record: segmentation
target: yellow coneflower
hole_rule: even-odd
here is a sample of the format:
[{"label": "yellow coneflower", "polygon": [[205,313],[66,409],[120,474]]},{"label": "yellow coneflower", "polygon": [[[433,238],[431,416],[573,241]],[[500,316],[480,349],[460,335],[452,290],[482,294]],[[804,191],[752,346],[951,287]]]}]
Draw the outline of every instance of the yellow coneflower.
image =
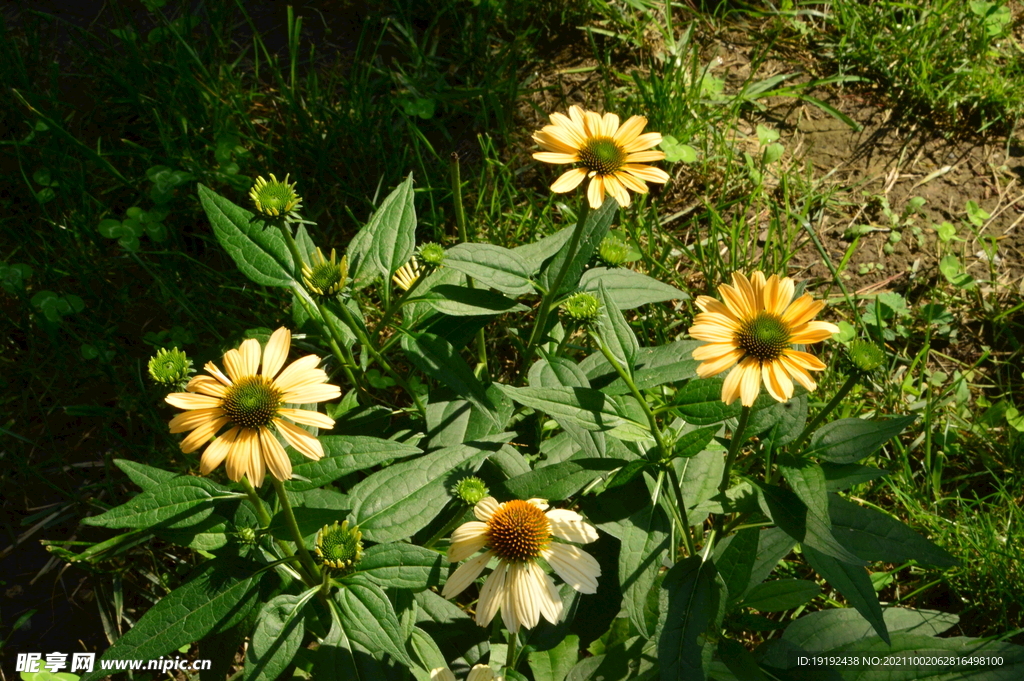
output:
[{"label": "yellow coneflower", "polygon": [[825,305],[806,293],[793,302],[795,287],[793,279],[773,275],[766,280],[762,272],[756,270],[749,279],[739,272],[732,274],[732,286],[725,284],[718,287],[723,301],[700,295],[695,302],[703,312],[697,315],[689,332],[691,337],[710,343],[693,350],[693,359],[703,361],[696,369],[701,379],[716,375],[738,363],[726,377],[720,398],[729,405],[739,397],[744,406],[753,406],[763,382],[770,395],[780,402],[788,401],[793,395],[793,378],[809,391],[814,391],[816,383],[808,371],[823,371],[827,366],[813,355],[793,349],[791,345],[817,343],[840,331],[836,325],[821,321],[810,321]]},{"label": "yellow coneflower", "polygon": [[629,190],[639,193],[648,193],[646,182],[666,183],[671,177],[663,170],[641,163],[665,159],[665,152],[650,150],[662,141],[661,133],[654,132],[640,134],[647,123],[646,117],[633,116],[620,126],[618,116],[611,113],[601,115],[574,105],[570,107],[568,116],[556,112],[550,115],[551,124],[532,134],[534,141],[546,151],[533,153],[533,157],[539,161],[555,164],[577,163],[581,165],[564,173],[551,185],[551,190],[557,193],[569,192],[579,186],[586,177],[591,178],[587,192],[590,207],[597,209],[603,204],[607,192],[623,207],[630,204]]},{"label": "yellow coneflower", "polygon": [[417,260],[414,256],[410,261],[398,269],[392,277],[393,283],[404,291],[408,291],[416,282],[422,274],[422,270]]},{"label": "yellow coneflower", "polygon": [[323,457],[323,449],[318,439],[292,422],[322,428],[332,428],[335,422],[326,415],[304,409],[285,408],[283,404],[311,404],[341,397],[340,387],[327,383],[327,374],[317,367],[321,359],[315,355],[307,355],[282,370],[289,351],[291,336],[289,329],[281,328],[273,333],[262,353],[259,342],[254,339],[245,340],[237,349],[230,349],[223,357],[226,375],[211,361],[203,367],[210,375],[198,375],[189,382],[184,393],[171,393],[165,398],[168,403],[188,411],[174,417],[169,424],[171,434],[192,431],[180,444],[182,452],[189,453],[201,448],[223,427],[230,428],[206,447],[200,462],[201,473],[207,475],[225,461],[228,478],[237,482],[245,474],[254,486],[261,486],[267,469],[280,481],[291,479],[292,467],[286,452],[271,430],[271,425],[294,448],[310,459],[317,460]]},{"label": "yellow coneflower", "polygon": [[476,623],[487,627],[500,608],[504,624],[510,632],[516,632],[521,626],[536,627],[540,616],[556,624],[562,612],[562,604],[553,582],[536,561],[542,557],[563,580],[580,593],[591,594],[596,592],[600,566],[594,558],[573,544],[552,541],[557,538],[566,542],[589,543],[599,539],[596,530],[572,510],[550,509],[544,499],[517,500],[501,503],[487,496],[475,505],[474,512],[479,521],[467,522],[454,530],[447,555],[450,562],[462,561],[484,548],[484,552],[461,565],[448,579],[441,594],[447,599],[462,592],[479,576],[492,558],[497,558],[497,566],[484,583],[476,608]]}]

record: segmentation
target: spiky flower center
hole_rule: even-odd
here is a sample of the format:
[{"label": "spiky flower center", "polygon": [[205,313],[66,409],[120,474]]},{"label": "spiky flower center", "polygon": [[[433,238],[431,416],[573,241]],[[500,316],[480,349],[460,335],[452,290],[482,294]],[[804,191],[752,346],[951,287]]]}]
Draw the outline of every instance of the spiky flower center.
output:
[{"label": "spiky flower center", "polygon": [[853,364],[860,370],[866,372],[874,370],[883,364],[885,360],[885,356],[884,351],[875,344],[869,341],[859,340],[855,340],[848,346],[848,351],[849,357]]},{"label": "spiky flower center", "polygon": [[271,181],[259,176],[250,191],[250,196],[257,210],[265,215],[276,216],[296,210],[301,204],[301,199],[296,192],[294,183],[288,183],[288,176],[282,181],[277,180],[274,174],[270,174]]},{"label": "spiky flower center", "polygon": [[274,387],[271,381],[262,376],[249,376],[236,381],[228,390],[223,400],[222,408],[234,426],[249,428],[257,428],[270,425],[281,403],[281,391]]},{"label": "spiky flower center", "polygon": [[489,491],[483,480],[475,476],[469,476],[458,481],[452,490],[454,495],[466,503],[472,505],[477,503],[489,495]]},{"label": "spiky flower center", "polygon": [[563,312],[575,321],[583,323],[588,323],[596,321],[600,314],[600,304],[597,298],[592,294],[585,292],[579,292],[566,299],[560,306]]},{"label": "spiky flower center", "polygon": [[622,239],[615,235],[610,234],[601,241],[599,248],[599,256],[604,263],[611,267],[618,267],[625,263],[629,257],[630,253],[629,245]]},{"label": "spiky flower center", "polygon": [[311,271],[306,279],[307,287],[317,293],[329,295],[340,289],[344,282],[344,276],[337,264],[329,262],[324,262],[314,267]]},{"label": "spiky flower center", "polygon": [[440,244],[434,243],[426,243],[421,246],[419,250],[419,258],[425,263],[435,266],[440,266],[443,262],[446,256],[446,250]]},{"label": "spiky flower center", "polygon": [[588,170],[602,176],[611,175],[620,170],[624,163],[626,155],[623,149],[610,138],[601,137],[588,139],[583,145],[578,152],[581,164]]},{"label": "spiky flower center", "polygon": [[174,385],[184,382],[192,372],[192,362],[184,352],[176,347],[172,349],[161,348],[150,360],[148,364],[148,370],[150,375],[155,382],[167,385]]},{"label": "spiky flower center", "polygon": [[347,520],[339,524],[336,520],[332,525],[326,525],[318,532],[315,543],[315,551],[318,559],[326,566],[336,569],[346,569],[351,567],[361,560],[363,554],[362,535],[357,526],[350,527]]},{"label": "spiky flower center", "polygon": [[736,335],[736,343],[749,355],[763,363],[771,362],[779,358],[785,349],[789,347],[790,331],[788,325],[778,316],[761,310],[754,318],[743,323]]},{"label": "spiky flower center", "polygon": [[540,552],[550,541],[551,536],[550,525],[546,514],[534,505],[522,500],[514,500],[507,503],[495,513],[487,524],[488,528],[489,546],[499,558],[513,562],[524,562],[532,560],[539,556]]}]

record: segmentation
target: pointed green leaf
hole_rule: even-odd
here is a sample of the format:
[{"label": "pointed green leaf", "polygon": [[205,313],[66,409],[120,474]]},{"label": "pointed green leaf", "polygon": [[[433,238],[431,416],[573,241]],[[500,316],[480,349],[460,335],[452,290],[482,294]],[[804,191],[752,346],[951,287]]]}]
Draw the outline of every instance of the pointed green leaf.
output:
[{"label": "pointed green leaf", "polygon": [[529,664],[536,681],[563,681],[577,661],[579,653],[579,638],[574,635],[569,635],[563,641],[553,648],[540,652],[530,652],[528,656]]},{"label": "pointed green leaf", "polygon": [[[534,363],[529,372],[529,386],[534,387],[591,387],[588,379],[578,365],[563,357],[552,357],[547,360],[540,360]],[[559,424],[582,449],[582,455],[599,458],[606,456],[607,446],[606,437],[603,432],[584,429],[569,419],[563,419]]]},{"label": "pointed green leaf", "polygon": [[[601,241],[606,235],[611,224],[617,214],[618,204],[609,196],[599,209],[590,211],[580,236],[578,246],[558,291],[553,292],[557,297],[576,289],[584,268],[598,248]],[[564,263],[570,256],[569,252],[570,238],[547,263],[540,275],[539,282],[543,288],[549,290],[554,286],[554,282]]]},{"label": "pointed green leaf", "polygon": [[630,310],[646,304],[671,300],[689,300],[689,295],[671,286],[649,276],[624,268],[608,268],[598,267],[586,271],[580,279],[580,290],[596,294],[602,284],[608,291],[610,300],[617,310]]},{"label": "pointed green leaf", "polygon": [[350,473],[366,469],[386,461],[405,458],[423,452],[418,447],[405,443],[365,436],[348,436],[326,435],[319,438],[326,456],[317,461],[307,461],[294,467],[293,474],[309,480],[293,480],[286,483],[289,490],[295,492],[321,487]]},{"label": "pointed green leaf", "polygon": [[831,531],[831,524],[827,517],[809,508],[791,491],[776,486],[758,483],[758,498],[762,511],[790,536],[803,544],[805,548],[812,547],[835,559],[856,566],[864,566],[866,562],[857,557],[837,541]]},{"label": "pointed green leaf", "polygon": [[289,594],[278,595],[264,605],[261,611],[249,646],[246,652],[246,662],[244,670],[243,681],[276,681],[292,660],[300,646],[305,632],[305,624],[304,609],[312,594],[307,593],[300,596]]},{"label": "pointed green leaf", "polygon": [[625,371],[628,376],[632,377],[634,365],[639,353],[639,345],[634,333],[618,308],[603,282],[598,283],[598,297],[601,303],[599,322],[601,329],[600,335],[611,355]]},{"label": "pointed green leaf", "polygon": [[764,582],[752,588],[742,601],[742,606],[749,607],[762,612],[778,612],[793,609],[808,602],[820,593],[820,587],[814,582],[806,580],[788,579],[782,579]]},{"label": "pointed green leaf", "polygon": [[898,435],[918,417],[911,415],[882,421],[871,421],[854,418],[841,419],[828,423],[813,434],[806,453],[824,460],[839,464],[854,463],[871,455],[892,438]]},{"label": "pointed green leaf", "polygon": [[416,215],[413,198],[413,178],[411,172],[407,179],[384,199],[379,209],[375,212],[365,229],[369,230],[372,235],[372,241],[369,255],[375,266],[386,282],[397,270],[411,259],[415,246]]},{"label": "pointed green leaf", "polygon": [[351,639],[370,651],[383,651],[407,666],[411,664],[406,648],[397,616],[387,596],[379,587],[360,577],[349,577],[344,580],[344,587],[337,590],[334,597],[335,601],[340,607],[346,632]]},{"label": "pointed green leaf", "polygon": [[371,546],[365,550],[362,560],[356,564],[353,574],[360,575],[384,588],[401,588],[419,591],[438,584],[442,569],[447,565],[447,560],[443,555],[429,549],[406,543],[388,543]]},{"label": "pointed green leaf", "polygon": [[645,612],[648,596],[660,570],[663,556],[669,544],[669,521],[662,505],[649,502],[622,524],[622,533],[620,537],[619,568],[618,572],[623,596],[623,607],[632,623],[642,636],[649,638],[655,633],[649,628]]},{"label": "pointed green leaf", "polygon": [[474,281],[514,296],[524,295],[534,290],[530,280],[529,265],[513,250],[486,243],[461,243],[447,250],[444,265],[472,277]]},{"label": "pointed green leaf", "polygon": [[217,485],[203,478],[187,476],[177,476],[157,486],[144,491],[123,505],[111,509],[100,515],[83,519],[83,524],[114,528],[129,528],[144,529],[156,526],[172,529],[184,528],[204,522],[213,512],[215,499],[233,496]]},{"label": "pointed green leaf", "polygon": [[726,419],[738,416],[741,409],[739,400],[730,405],[725,405],[721,399],[723,379],[719,378],[708,378],[704,379],[691,380],[678,391],[675,397],[678,413],[688,423],[699,425],[706,425],[720,422]]},{"label": "pointed green leaf", "polygon": [[804,555],[814,570],[842,594],[846,599],[872,626],[879,636],[888,643],[889,635],[882,614],[882,609],[866,569],[860,566],[842,562],[805,544],[803,548]]},{"label": "pointed green leaf", "polygon": [[342,619],[346,616],[339,613],[340,607],[335,599],[330,602],[332,619],[331,628],[314,656],[314,679],[357,681],[388,681],[389,677],[383,664],[377,661],[367,649],[357,643],[349,634],[350,624]]},{"label": "pointed green leaf", "polygon": [[727,588],[729,600],[735,602],[751,587],[751,575],[757,557],[759,538],[762,533],[757,527],[743,529],[724,540],[715,548],[714,559],[720,574]]},{"label": "pointed green leaf", "polygon": [[468,400],[496,421],[495,407],[488,396],[483,384],[476,377],[466,362],[445,339],[430,333],[423,333],[416,337],[402,336],[402,346],[406,352],[409,360],[430,377],[447,386],[459,396]]},{"label": "pointed green leaf", "polygon": [[606,458],[577,458],[536,469],[502,482],[501,487],[507,494],[521,499],[540,498],[551,500],[562,500],[568,498],[593,481],[606,475],[610,471],[622,466],[627,462],[620,459]]},{"label": "pointed green leaf", "polygon": [[597,390],[577,387],[548,388],[514,387],[500,384],[500,389],[513,400],[524,405],[548,414],[560,422],[565,419],[587,430],[600,431],[618,430],[621,437],[646,438],[649,432],[644,425],[627,419],[620,415],[619,407],[615,402]]},{"label": "pointed green leaf", "polygon": [[[804,615],[790,624],[782,635],[784,639],[807,650],[820,651],[833,651],[865,639],[877,639],[873,626],[854,608],[824,610]],[[900,632],[924,636],[938,636],[959,622],[958,615],[929,610],[917,610],[908,608],[888,607],[883,609],[883,619],[890,633]]]},{"label": "pointed green leaf", "polygon": [[442,284],[434,286],[422,295],[411,298],[409,302],[415,304],[421,303],[429,306],[440,313],[455,317],[496,315],[511,312],[523,312],[529,308],[501,294],[487,289]]},{"label": "pointed green leaf", "polygon": [[834,494],[829,494],[828,500],[834,535],[839,542],[861,558],[870,561],[901,562],[915,560],[922,564],[944,568],[959,565],[957,559],[945,550],[934,544],[898,520],[873,509],[850,502]]},{"label": "pointed green leaf", "polygon": [[666,575],[662,588],[668,592],[668,608],[665,622],[658,645],[658,656],[662,681],[702,681],[706,678],[703,663],[703,648],[707,643],[703,637],[711,621],[712,601],[715,589],[714,579],[716,574],[712,561],[701,562],[701,556],[692,556],[673,566]]},{"label": "pointed green leaf", "polygon": [[177,476],[177,474],[161,469],[152,467],[126,459],[115,459],[114,464],[120,469],[137,485],[145,491],[149,490],[167,482]]}]

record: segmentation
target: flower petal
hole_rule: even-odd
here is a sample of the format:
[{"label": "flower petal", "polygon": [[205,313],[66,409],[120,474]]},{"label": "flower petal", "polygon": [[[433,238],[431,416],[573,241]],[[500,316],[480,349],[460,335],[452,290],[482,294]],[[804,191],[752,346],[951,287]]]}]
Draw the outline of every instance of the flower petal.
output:
[{"label": "flower petal", "polygon": [[306,382],[309,378],[310,372],[317,367],[321,359],[316,355],[307,355],[289,364],[274,381],[274,386],[281,391],[287,391],[291,389],[296,385]]},{"label": "flower petal", "polygon": [[474,514],[480,521],[489,522],[495,513],[503,507],[495,498],[488,496],[478,502],[474,507]]},{"label": "flower petal", "polygon": [[565,193],[577,188],[582,181],[586,178],[587,172],[584,168],[576,168],[564,172],[550,187],[551,191],[558,193]]},{"label": "flower petal", "polygon": [[[487,626],[493,619],[501,605],[505,594],[505,583],[508,566],[504,561],[500,561],[497,567],[486,580],[480,591],[476,612],[476,622],[482,626]],[[474,561],[467,561],[460,569],[464,567]]]},{"label": "flower petal", "polygon": [[602,132],[603,136],[608,137],[613,139],[619,129],[620,121],[618,115],[611,113],[605,113],[603,117],[603,125]]},{"label": "flower petal", "polygon": [[723,284],[719,286],[719,292],[724,302],[733,314],[740,319],[749,319],[753,317],[753,313],[748,307],[746,299],[742,292],[727,284]]},{"label": "flower petal", "polygon": [[791,304],[782,316],[782,321],[792,328],[800,326],[813,318],[825,306],[825,302],[816,300],[809,294],[804,294]]},{"label": "flower petal", "polygon": [[743,358],[745,351],[738,348],[730,351],[714,359],[706,361],[699,365],[696,370],[697,375],[701,378],[705,378],[717,375],[732,366]]},{"label": "flower petal", "polygon": [[[655,147],[662,142],[662,135],[658,132],[650,132],[639,135],[627,144],[623,145],[623,149],[627,154],[631,154]],[[664,158],[664,152],[658,152],[662,154],[662,158]]]},{"label": "flower petal", "polygon": [[233,427],[218,437],[207,447],[202,456],[200,462],[200,473],[207,476],[221,464],[235,445],[236,438],[240,430],[240,427]]},{"label": "flower petal", "polygon": [[599,137],[603,137],[603,120],[600,114],[592,111],[584,111],[584,126],[587,138]]},{"label": "flower petal", "polygon": [[829,322],[819,321],[810,321],[794,330],[790,338],[790,342],[796,344],[811,344],[820,342],[829,339],[834,334],[839,332],[839,327]]},{"label": "flower petal", "polygon": [[614,175],[610,175],[603,178],[606,189],[611,196],[618,202],[621,207],[627,207],[630,203],[630,197],[628,192],[622,184]]},{"label": "flower petal", "polygon": [[623,184],[626,188],[638,193],[644,194],[649,192],[647,185],[641,180],[626,172],[619,171],[614,174],[614,177]]},{"label": "flower petal", "polygon": [[223,361],[225,368],[227,374],[234,383],[249,375],[245,373],[245,361],[240,352],[236,349],[230,349],[223,355]]},{"label": "flower petal", "polygon": [[[442,597],[450,598],[462,592],[477,579],[489,561],[494,555],[493,551],[487,551],[464,563],[450,575],[442,590]],[[478,617],[480,607],[478,603]]]},{"label": "flower petal", "polygon": [[264,350],[262,365],[262,375],[268,379],[273,379],[281,369],[285,362],[290,348],[291,334],[289,329],[282,327],[274,332],[270,338]]},{"label": "flower petal", "polygon": [[567,129],[560,126],[553,125],[544,127],[541,131],[533,133],[532,137],[535,142],[545,150],[557,153],[570,154],[576,154],[580,147],[580,143],[574,133]]},{"label": "flower petal", "polygon": [[261,438],[257,435],[256,441],[250,453],[248,468],[246,474],[253,486],[257,488],[261,487],[265,477],[267,460],[264,459],[262,447],[260,442]]},{"label": "flower petal", "polygon": [[456,678],[451,670],[444,668],[436,668],[430,671],[430,681],[456,681]]},{"label": "flower petal", "polygon": [[748,357],[741,362],[739,368],[742,373],[740,379],[740,386],[739,386],[742,405],[749,407],[753,405],[760,391],[761,379],[761,374],[760,363],[752,357]]},{"label": "flower petal", "polygon": [[258,373],[261,354],[261,347],[259,341],[255,339],[247,339],[239,346],[238,351],[242,361],[244,374],[248,376],[256,375]]},{"label": "flower petal", "polygon": [[[645,181],[664,184],[672,177],[660,168],[644,165],[637,165],[633,162],[662,160],[659,158],[637,158],[627,157],[626,163],[621,170]],[[645,152],[646,155],[660,154],[662,152]]]},{"label": "flower petal", "polygon": [[307,431],[279,418],[275,418],[274,422],[278,430],[289,444],[308,458],[314,460],[318,460],[322,458],[324,454],[322,446],[318,439]]},{"label": "flower petal", "polygon": [[534,628],[539,623],[540,611],[538,593],[542,586],[533,579],[533,574],[528,568],[529,563],[515,563],[510,566],[508,579],[509,583],[506,587],[509,593],[509,600],[517,621],[528,628]]},{"label": "flower petal", "polygon": [[589,543],[596,541],[599,537],[595,528],[584,520],[581,515],[573,511],[565,509],[550,509],[546,514],[550,524],[551,533],[556,537],[567,541],[579,543]]},{"label": "flower petal", "polygon": [[213,376],[220,382],[226,386],[231,386],[233,383],[230,378],[223,373],[213,362],[208,362],[204,365],[204,369]]},{"label": "flower petal", "polygon": [[532,157],[539,161],[552,164],[568,164],[578,162],[579,158],[576,154],[572,154],[555,152],[534,152]]},{"label": "flower petal", "polygon": [[259,430],[259,441],[261,454],[265,461],[267,467],[275,478],[282,481],[290,480],[292,476],[292,464],[285,450],[277,439],[269,429],[262,426]]},{"label": "flower petal", "polygon": [[776,275],[772,275],[766,282],[764,294],[764,303],[766,312],[777,316],[781,316],[792,300],[795,288],[795,282],[790,278],[780,278]]},{"label": "flower petal", "polygon": [[783,351],[783,356],[788,358],[796,364],[808,370],[818,371],[822,371],[826,369],[826,365],[813,355],[808,353],[796,350],[790,348]]},{"label": "flower petal", "polygon": [[586,594],[596,593],[597,587],[597,579],[601,574],[600,565],[592,556],[574,545],[553,543],[541,551],[541,554],[561,578],[578,592]]},{"label": "flower petal", "polygon": [[334,420],[324,414],[310,410],[285,408],[278,408],[278,416],[283,416],[297,423],[327,429],[333,428],[334,424]]},{"label": "flower petal", "polygon": [[300,387],[284,392],[281,397],[281,401],[285,403],[300,404],[309,404],[327,401],[339,398],[341,395],[340,387],[332,384],[323,383],[311,385],[307,387]]},{"label": "flower petal", "polygon": [[256,431],[249,428],[241,428],[236,438],[234,445],[230,450],[226,459],[225,466],[229,479],[236,482],[248,471],[250,458],[257,441]]},{"label": "flower petal", "polygon": [[792,398],[794,387],[791,379],[779,361],[773,361],[762,365],[762,379],[770,395],[779,402],[786,402]]},{"label": "flower petal", "polygon": [[464,560],[486,546],[489,539],[487,526],[484,522],[471,521],[461,525],[453,531],[447,553],[448,561],[454,563]]},{"label": "flower petal", "polygon": [[466,678],[466,681],[493,681],[494,677],[494,672],[488,665],[478,664],[471,668]]},{"label": "flower petal", "polygon": [[636,115],[629,118],[617,131],[613,136],[613,140],[619,147],[624,147],[634,141],[646,125],[648,121],[646,117]]},{"label": "flower petal", "polygon": [[173,434],[192,430],[208,422],[215,420],[225,414],[221,408],[205,408],[180,413],[174,416],[169,423],[169,432]]},{"label": "flower petal", "polygon": [[709,296],[701,295],[696,298],[696,305],[707,314],[714,314],[723,316],[732,322],[731,328],[739,329],[739,321],[735,314],[722,302]]},{"label": "flower petal", "polygon": [[562,609],[562,602],[558,591],[550,577],[541,570],[540,566],[535,563],[529,563],[530,569],[539,574],[539,580],[543,588],[539,595],[541,615],[546,619],[553,624],[557,624],[561,617]]},{"label": "flower petal", "polygon": [[592,209],[599,209],[603,204],[605,197],[605,192],[603,180],[602,176],[595,176],[590,181],[587,191],[587,195],[589,203]]},{"label": "flower petal", "polygon": [[193,410],[218,408],[222,406],[223,402],[221,398],[193,393],[173,393],[166,395],[165,401],[169,404],[182,409]]},{"label": "flower petal", "polygon": [[783,366],[789,374],[809,392],[814,391],[817,387],[816,383],[807,370],[792,360],[784,354],[778,360]]},{"label": "flower petal", "polygon": [[717,324],[702,324],[698,323],[690,327],[687,332],[692,338],[713,343],[731,343],[735,341],[735,331]]},{"label": "flower petal", "polygon": [[204,375],[197,375],[190,380],[185,389],[188,392],[197,393],[222,398],[227,394],[227,387],[213,377]]},{"label": "flower petal", "polygon": [[228,424],[230,421],[229,417],[225,416],[206,422],[198,426],[187,436],[182,441],[179,445],[183,453],[191,453],[208,442],[213,435],[222,427]]}]

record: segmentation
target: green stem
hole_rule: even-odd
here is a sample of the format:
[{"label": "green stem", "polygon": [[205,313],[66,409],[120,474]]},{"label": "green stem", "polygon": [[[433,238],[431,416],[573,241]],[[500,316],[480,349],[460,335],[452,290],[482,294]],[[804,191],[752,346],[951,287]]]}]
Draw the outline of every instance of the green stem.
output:
[{"label": "green stem", "polygon": [[271,522],[271,518],[262,501],[253,487],[247,476],[243,476],[240,481],[245,489],[247,495],[255,510],[262,529],[266,529]]},{"label": "green stem", "polygon": [[809,436],[821,423],[838,405],[859,381],[860,377],[859,372],[854,372],[849,375],[844,383],[833,397],[825,406],[807,425],[795,441],[789,448],[789,452],[798,453]]},{"label": "green stem", "polygon": [[460,504],[455,516],[451,519],[422,546],[425,548],[432,548],[434,544],[446,535],[453,531],[459,524],[465,513],[465,508]]},{"label": "green stem", "polygon": [[566,256],[551,286],[541,300],[536,322],[531,332],[524,355],[523,365],[524,370],[532,359],[542,336],[550,313],[559,294],[559,290],[577,253],[578,248],[590,210],[589,201],[585,199],[570,241]]},{"label": "green stem", "polygon": [[299,556],[309,576],[313,578],[312,583],[306,583],[312,587],[317,586],[322,583],[320,572],[304,544],[302,535],[299,529],[289,498],[282,481],[271,475],[269,477],[274,487],[282,508],[286,522],[296,547]]},{"label": "green stem", "polygon": [[665,464],[665,469],[668,471],[676,498],[682,523],[681,529],[688,555],[691,556],[696,554],[695,545],[691,534],[691,530],[687,515],[685,502],[682,493],[680,480],[670,459]]},{"label": "green stem", "polygon": [[743,444],[743,436],[750,416],[751,408],[743,405],[736,428],[733,432],[721,481],[719,485],[719,492],[724,493],[728,487],[731,469]]},{"label": "green stem", "polygon": [[515,670],[518,644],[518,636],[516,632],[509,632],[509,639],[505,665],[506,669],[514,671]]},{"label": "green stem", "polygon": [[[460,243],[468,243],[464,206],[461,188],[461,179],[459,159],[458,153],[454,152],[451,155],[451,180],[456,222]],[[483,375],[489,379],[489,372],[485,333],[483,327],[477,331],[477,348],[479,367]],[[467,288],[474,288],[473,278],[467,277]]]}]

